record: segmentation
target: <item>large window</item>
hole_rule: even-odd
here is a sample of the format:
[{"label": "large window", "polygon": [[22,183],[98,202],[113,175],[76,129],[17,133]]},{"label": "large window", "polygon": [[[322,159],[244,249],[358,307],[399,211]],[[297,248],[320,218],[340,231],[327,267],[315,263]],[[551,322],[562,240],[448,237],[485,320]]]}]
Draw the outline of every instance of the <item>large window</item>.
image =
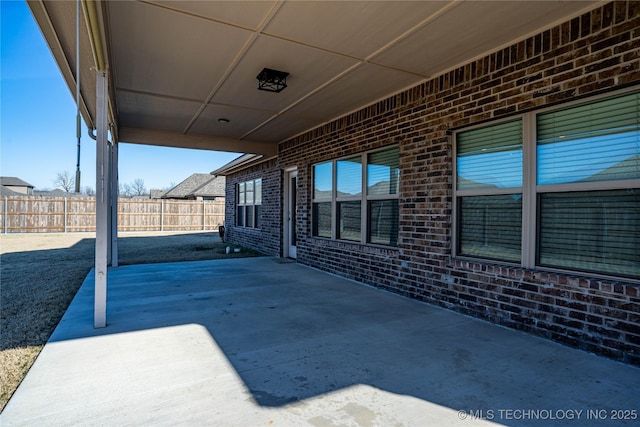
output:
[{"label": "large window", "polygon": [[397,246],[398,221],[399,160],[397,147],[362,154],[319,164],[313,165],[313,185],[312,232],[313,236],[365,243],[392,246]]},{"label": "large window", "polygon": [[459,237],[458,242],[458,253],[462,255],[475,256],[512,261],[521,261],[522,193],[522,162],[523,148],[521,120],[516,120],[459,133],[457,140],[457,173]]},{"label": "large window", "polygon": [[260,210],[262,202],[262,183],[261,179],[255,179],[237,184],[236,191],[237,196],[236,215],[236,225],[239,226],[253,228],[260,228]]},{"label": "large window", "polygon": [[640,92],[633,92],[537,113],[528,113],[514,120],[462,131],[456,133],[456,255],[517,262],[528,268],[539,266],[640,278]]}]

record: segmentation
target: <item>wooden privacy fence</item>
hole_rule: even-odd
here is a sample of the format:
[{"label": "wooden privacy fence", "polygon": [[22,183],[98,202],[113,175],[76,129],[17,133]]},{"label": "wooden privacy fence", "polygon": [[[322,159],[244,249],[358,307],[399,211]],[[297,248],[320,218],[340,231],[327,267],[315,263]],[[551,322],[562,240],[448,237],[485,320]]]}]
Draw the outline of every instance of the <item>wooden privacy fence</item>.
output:
[{"label": "wooden privacy fence", "polygon": [[[0,211],[0,218],[3,233],[54,232],[95,232],[95,199],[90,197],[82,198],[11,197],[4,197]],[[203,201],[152,199],[145,200],[137,199],[118,199],[118,231],[175,231],[218,230],[218,226],[224,224],[224,201]]]}]

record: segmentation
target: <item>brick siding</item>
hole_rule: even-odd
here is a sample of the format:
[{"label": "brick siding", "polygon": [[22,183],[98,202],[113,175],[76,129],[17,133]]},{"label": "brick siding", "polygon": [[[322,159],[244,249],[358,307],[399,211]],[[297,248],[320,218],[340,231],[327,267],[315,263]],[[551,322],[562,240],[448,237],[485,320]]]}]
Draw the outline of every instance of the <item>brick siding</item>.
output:
[{"label": "brick siding", "polygon": [[[257,165],[238,174],[227,176],[225,204],[225,240],[249,248],[259,251],[267,255],[279,256],[282,238],[281,237],[281,202],[282,174],[276,167],[276,161],[273,159]],[[262,201],[260,217],[261,223],[260,228],[236,227],[237,197],[235,193],[238,183],[259,178],[262,179]]]},{"label": "brick siding", "polygon": [[[629,363],[640,365],[640,285],[621,281],[524,269],[491,262],[471,261],[452,258],[452,147],[450,130],[635,85],[640,84],[640,1],[608,3],[588,13],[487,56],[281,144],[277,160],[228,177],[227,221],[232,223],[235,210],[233,188],[236,182],[259,177],[263,178],[263,200],[267,202],[263,224],[276,221],[261,231],[231,228],[230,239],[270,254],[281,255],[281,211],[282,169],[294,166],[298,167],[298,261],[317,268],[500,324],[525,331]],[[400,150],[399,239],[397,248],[382,248],[312,237],[310,216],[311,196],[311,168],[313,164],[397,143]]]}]

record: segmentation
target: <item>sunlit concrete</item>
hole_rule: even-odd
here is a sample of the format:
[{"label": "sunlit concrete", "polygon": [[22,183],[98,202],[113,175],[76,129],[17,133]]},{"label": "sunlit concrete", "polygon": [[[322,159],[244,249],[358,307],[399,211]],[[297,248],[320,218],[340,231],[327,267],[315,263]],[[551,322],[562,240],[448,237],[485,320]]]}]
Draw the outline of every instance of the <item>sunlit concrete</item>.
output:
[{"label": "sunlit concrete", "polygon": [[119,267],[109,271],[107,328],[93,329],[93,272],[89,275],[37,361],[1,415],[0,425],[84,425],[333,426],[337,425],[470,426],[491,424],[544,426],[625,425],[613,416],[640,412],[637,390],[640,379],[640,369],[365,286],[293,263],[282,263],[270,258],[237,259]]}]

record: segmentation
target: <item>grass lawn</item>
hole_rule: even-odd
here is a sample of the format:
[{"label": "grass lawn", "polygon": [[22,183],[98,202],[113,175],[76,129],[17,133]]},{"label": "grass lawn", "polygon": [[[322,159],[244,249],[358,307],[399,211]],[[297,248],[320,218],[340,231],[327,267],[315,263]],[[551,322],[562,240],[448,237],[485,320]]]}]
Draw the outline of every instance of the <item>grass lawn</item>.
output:
[{"label": "grass lawn", "polygon": [[[34,233],[0,235],[0,412],[26,374],[50,336],[82,283],[94,264],[95,233]],[[120,233],[118,241],[119,265],[205,260],[220,258],[258,256],[257,252],[245,249],[238,253],[225,254],[225,246],[235,246],[222,243],[217,232],[138,232],[134,233]]]}]

